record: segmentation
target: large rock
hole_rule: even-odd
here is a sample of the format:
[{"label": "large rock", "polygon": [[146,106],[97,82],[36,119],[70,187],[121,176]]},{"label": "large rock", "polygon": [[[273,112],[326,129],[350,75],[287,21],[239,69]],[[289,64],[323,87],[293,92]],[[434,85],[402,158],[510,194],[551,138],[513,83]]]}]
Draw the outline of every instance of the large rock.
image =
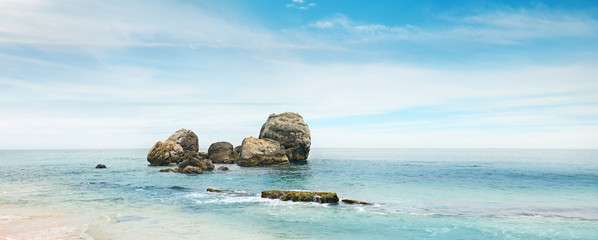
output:
[{"label": "large rock", "polygon": [[208,158],[214,163],[219,163],[230,164],[234,163],[233,154],[233,146],[231,143],[222,141],[223,142],[218,142],[211,144],[208,150]]},{"label": "large rock", "polygon": [[165,142],[157,142],[150,150],[147,156],[147,161],[153,166],[169,166],[175,165],[186,159],[199,158],[198,151],[199,148],[197,135],[191,131],[186,129],[181,129],[172,134]]},{"label": "large rock", "polygon": [[259,137],[261,139],[267,138],[272,139],[280,143],[285,149],[286,155],[290,161],[305,160],[308,158],[311,144],[311,140],[310,131],[308,126],[300,115],[296,113],[285,112],[280,114],[271,114],[266,122],[261,129]]},{"label": "large rock", "polygon": [[153,166],[166,166],[172,163],[177,163],[181,161],[185,158],[185,152],[183,148],[178,144],[173,141],[168,141],[163,142],[159,141],[151,148],[147,156],[148,163]]},{"label": "large rock", "polygon": [[196,134],[190,130],[184,128],[177,131],[168,138],[167,141],[172,141],[180,145],[185,151],[198,152],[199,148],[198,138]]},{"label": "large rock", "polygon": [[279,166],[286,165],[290,164],[283,147],[276,141],[269,139],[257,139],[252,137],[248,137],[243,140],[241,147],[239,159],[235,162],[240,166]]}]

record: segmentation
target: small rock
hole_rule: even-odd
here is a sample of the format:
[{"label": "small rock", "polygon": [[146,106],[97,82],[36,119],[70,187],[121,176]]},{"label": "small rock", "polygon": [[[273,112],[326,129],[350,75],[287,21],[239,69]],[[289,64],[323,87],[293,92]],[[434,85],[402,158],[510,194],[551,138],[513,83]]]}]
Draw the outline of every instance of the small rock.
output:
[{"label": "small rock", "polygon": [[102,164],[97,164],[95,168],[99,168],[97,169],[102,168],[106,168],[106,165]]},{"label": "small rock", "polygon": [[174,172],[174,169],[170,168],[167,168],[159,170],[159,172]]},{"label": "small rock", "polygon": [[354,200],[348,199],[342,199],[342,202],[348,204],[356,204],[369,205],[373,205],[373,204],[366,202]]},{"label": "small rock", "polygon": [[212,188],[207,188],[206,191],[211,192],[223,193],[225,191],[221,190]]},{"label": "small rock", "polygon": [[230,169],[228,167],[224,166],[220,166],[220,168],[219,166],[217,170],[222,171],[227,171]]},{"label": "small rock", "polygon": [[212,170],[215,168],[211,161],[212,160],[207,159],[191,158],[193,159],[189,159],[185,160],[178,165],[179,170],[180,169],[183,169],[189,166],[197,167],[203,170],[204,171]]},{"label": "small rock", "polygon": [[178,173],[191,174],[203,174],[203,170],[202,169],[198,167],[192,166],[188,165],[190,166],[187,166],[181,170],[179,169]]}]

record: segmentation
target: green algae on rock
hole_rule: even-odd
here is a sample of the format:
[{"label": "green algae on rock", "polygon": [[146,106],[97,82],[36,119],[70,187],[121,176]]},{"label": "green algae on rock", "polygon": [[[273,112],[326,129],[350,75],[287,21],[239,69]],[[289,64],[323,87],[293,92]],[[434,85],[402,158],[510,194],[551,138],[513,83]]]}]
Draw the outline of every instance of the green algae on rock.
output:
[{"label": "green algae on rock", "polygon": [[271,190],[266,191],[262,191],[261,196],[263,198],[275,199],[279,199],[283,201],[290,201],[288,200],[295,201],[309,202],[332,203],[338,203],[339,199],[336,193],[330,192],[320,192],[298,191],[291,191]]},{"label": "green algae on rock", "polygon": [[210,192],[223,193],[224,191],[219,189],[211,188],[207,188],[206,191]]},{"label": "green algae on rock", "polygon": [[355,204],[370,205],[374,205],[371,203],[360,201],[348,199],[343,199],[341,200],[343,203],[350,204]]}]

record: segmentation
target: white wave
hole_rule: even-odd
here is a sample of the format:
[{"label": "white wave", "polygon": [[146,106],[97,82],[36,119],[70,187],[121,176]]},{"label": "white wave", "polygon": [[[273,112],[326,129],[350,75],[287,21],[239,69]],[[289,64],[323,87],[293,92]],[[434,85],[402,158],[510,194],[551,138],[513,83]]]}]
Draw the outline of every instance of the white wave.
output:
[{"label": "white wave", "polygon": [[30,217],[26,216],[22,216],[8,215],[0,215],[0,220],[9,221],[9,222],[13,220],[20,219],[27,219]]}]

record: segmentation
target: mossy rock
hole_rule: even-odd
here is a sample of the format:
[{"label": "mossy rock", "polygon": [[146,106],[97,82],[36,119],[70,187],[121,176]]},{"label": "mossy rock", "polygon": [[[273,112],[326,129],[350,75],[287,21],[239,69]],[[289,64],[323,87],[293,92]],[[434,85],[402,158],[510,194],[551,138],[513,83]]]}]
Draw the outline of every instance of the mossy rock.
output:
[{"label": "mossy rock", "polygon": [[355,204],[370,205],[374,205],[371,203],[360,201],[348,199],[342,199],[342,202],[348,204]]},{"label": "mossy rock", "polygon": [[219,189],[209,188],[207,188],[206,191],[210,192],[223,193],[224,191]]},{"label": "mossy rock", "polygon": [[338,203],[339,199],[336,193],[330,192],[320,192],[298,191],[291,191],[271,190],[266,191],[262,191],[261,196],[263,198],[275,199],[279,199],[283,201],[290,201],[288,200],[294,201],[309,202],[332,203]]}]

